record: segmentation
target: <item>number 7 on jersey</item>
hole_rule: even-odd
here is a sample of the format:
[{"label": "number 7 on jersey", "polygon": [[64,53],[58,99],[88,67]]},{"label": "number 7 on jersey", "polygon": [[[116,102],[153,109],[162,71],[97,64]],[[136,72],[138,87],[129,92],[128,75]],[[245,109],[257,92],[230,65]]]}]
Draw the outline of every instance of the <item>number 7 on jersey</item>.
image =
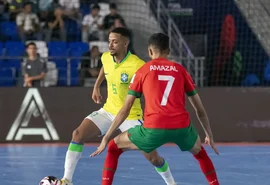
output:
[{"label": "number 7 on jersey", "polygon": [[168,97],[172,88],[175,78],[173,76],[165,75],[158,75],[158,80],[161,81],[167,81],[167,84],[164,92],[162,97],[161,106],[165,106],[167,105]]}]

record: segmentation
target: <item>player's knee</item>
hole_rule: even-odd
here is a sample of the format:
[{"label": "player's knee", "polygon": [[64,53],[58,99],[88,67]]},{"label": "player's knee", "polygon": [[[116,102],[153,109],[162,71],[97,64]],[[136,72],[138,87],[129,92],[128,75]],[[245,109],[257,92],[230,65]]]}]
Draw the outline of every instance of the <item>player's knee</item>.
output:
[{"label": "player's knee", "polygon": [[195,155],[199,153],[201,149],[201,145],[197,146],[198,145],[195,145],[192,150],[192,153]]},{"label": "player's knee", "polygon": [[200,142],[196,142],[192,149],[191,148],[190,152],[195,155],[199,153],[202,147],[201,143]]},{"label": "player's knee", "polygon": [[83,142],[82,134],[79,132],[79,129],[75,129],[72,134],[72,141],[80,143]]}]

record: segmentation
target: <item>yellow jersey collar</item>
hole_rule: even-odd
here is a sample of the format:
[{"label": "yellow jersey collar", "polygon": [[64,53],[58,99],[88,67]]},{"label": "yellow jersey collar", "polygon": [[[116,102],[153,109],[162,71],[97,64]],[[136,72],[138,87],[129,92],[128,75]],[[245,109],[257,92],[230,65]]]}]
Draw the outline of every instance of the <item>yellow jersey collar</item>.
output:
[{"label": "yellow jersey collar", "polygon": [[[128,51],[125,57],[123,57],[125,58],[121,60],[119,64],[122,63],[127,60],[127,58],[132,54],[130,53],[132,52]],[[114,57],[112,57],[115,64],[117,64],[115,61]]]}]

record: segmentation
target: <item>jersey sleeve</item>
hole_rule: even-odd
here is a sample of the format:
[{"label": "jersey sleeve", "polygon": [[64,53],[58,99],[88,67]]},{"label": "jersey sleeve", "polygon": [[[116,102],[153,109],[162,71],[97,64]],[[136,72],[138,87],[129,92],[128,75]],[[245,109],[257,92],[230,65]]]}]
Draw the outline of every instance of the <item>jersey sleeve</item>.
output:
[{"label": "jersey sleeve", "polygon": [[193,95],[197,94],[196,87],[192,78],[190,74],[185,70],[184,76],[185,82],[184,81],[185,86],[184,89],[185,87],[185,91],[187,95],[188,96],[195,96]]},{"label": "jersey sleeve", "polygon": [[145,63],[143,60],[138,60],[137,63],[136,67],[136,71],[140,69]]},{"label": "jersey sleeve", "polygon": [[138,98],[140,98],[142,94],[142,74],[139,69],[133,76],[131,80],[128,92],[129,95],[132,95]]},{"label": "jersey sleeve", "polygon": [[104,52],[101,56],[101,61],[102,65],[104,65],[106,54],[107,56],[107,52]]}]

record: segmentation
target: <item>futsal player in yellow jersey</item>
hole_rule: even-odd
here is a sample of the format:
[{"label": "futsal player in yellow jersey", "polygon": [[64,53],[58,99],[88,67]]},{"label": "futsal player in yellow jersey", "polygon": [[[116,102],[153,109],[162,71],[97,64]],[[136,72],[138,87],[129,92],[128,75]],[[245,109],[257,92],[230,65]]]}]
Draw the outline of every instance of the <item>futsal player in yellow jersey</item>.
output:
[{"label": "futsal player in yellow jersey", "polygon": [[[135,73],[144,63],[144,62],[135,55],[131,54],[128,50],[130,32],[124,28],[115,28],[109,35],[109,52],[105,52],[101,57],[103,66],[101,69],[93,90],[92,97],[95,103],[101,104],[102,98],[100,92],[100,85],[106,77],[108,96],[106,102],[102,108],[92,113],[84,119],[78,128],[73,131],[72,136],[72,140],[67,151],[65,161],[65,169],[64,176],[61,181],[61,185],[73,185],[72,180],[75,169],[83,150],[83,144],[86,139],[97,137],[106,133],[110,127],[116,115],[124,104],[128,91],[130,81]],[[168,185],[175,185],[175,183],[167,163],[163,158],[162,162],[157,152],[150,154],[143,153],[146,158],[155,166],[157,171]],[[143,123],[140,99],[136,99],[134,104],[127,119],[119,129],[122,133],[130,128]],[[118,161],[110,161],[115,163],[116,168],[109,171],[104,168],[103,175],[107,173],[114,173],[116,169]],[[111,183],[113,179],[107,179],[104,176],[102,180],[108,180],[108,183]],[[107,183],[102,181],[102,185]]]}]

